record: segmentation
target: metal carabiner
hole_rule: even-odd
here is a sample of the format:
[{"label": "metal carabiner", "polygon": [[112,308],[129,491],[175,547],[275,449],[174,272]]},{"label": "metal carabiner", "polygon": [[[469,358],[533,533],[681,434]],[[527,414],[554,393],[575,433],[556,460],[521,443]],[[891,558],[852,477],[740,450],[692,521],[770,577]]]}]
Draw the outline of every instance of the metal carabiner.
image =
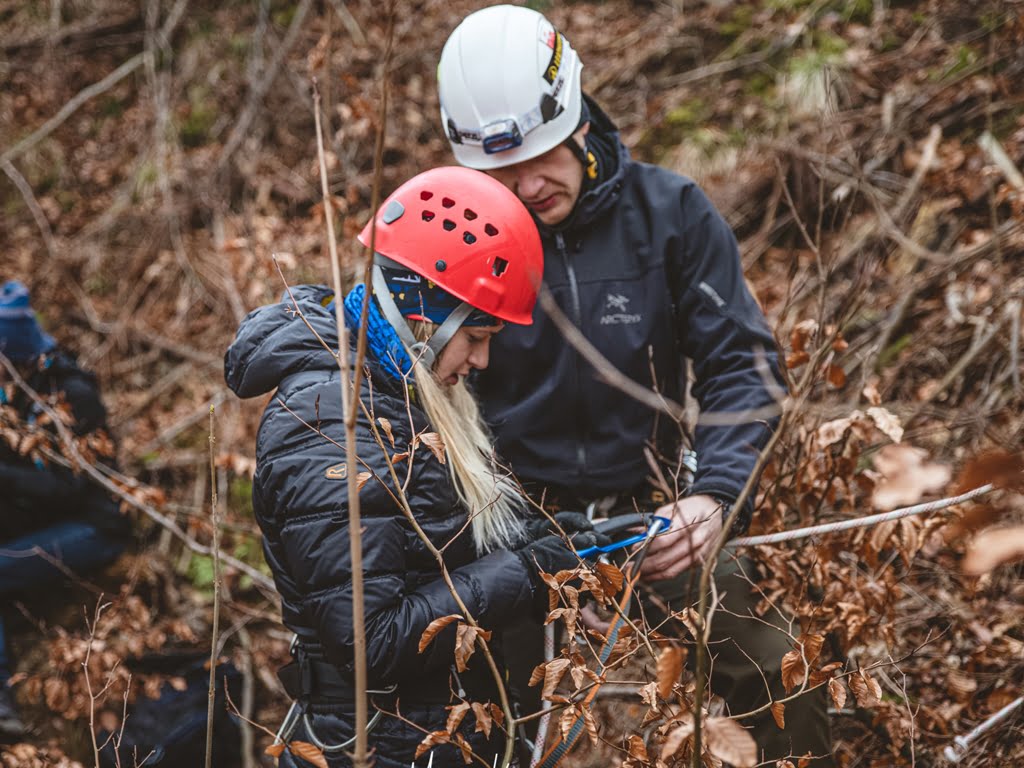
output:
[{"label": "metal carabiner", "polygon": [[274,739],[273,745],[287,744],[293,733],[299,721],[301,714],[299,701],[293,701]]},{"label": "metal carabiner", "polygon": [[[346,749],[358,739],[356,734],[347,740],[339,744],[329,745],[324,742],[315,734],[309,712],[304,712],[301,717],[311,742],[325,754],[333,754]],[[365,733],[369,734],[383,715],[382,711],[378,709],[367,724]],[[393,693],[397,688],[397,683],[384,690],[367,690],[368,697],[378,693],[382,695]]]}]

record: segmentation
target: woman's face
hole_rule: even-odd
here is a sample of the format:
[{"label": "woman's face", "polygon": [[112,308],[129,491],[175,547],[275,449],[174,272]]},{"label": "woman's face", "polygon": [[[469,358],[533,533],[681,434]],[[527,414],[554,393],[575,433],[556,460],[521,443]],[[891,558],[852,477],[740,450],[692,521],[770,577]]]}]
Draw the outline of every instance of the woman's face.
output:
[{"label": "woman's face", "polygon": [[492,326],[464,326],[459,329],[444,348],[434,366],[435,377],[444,385],[453,385],[458,383],[459,378],[467,375],[474,369],[482,370],[487,367],[489,360],[489,346],[492,336],[501,330],[505,324],[500,323]]}]

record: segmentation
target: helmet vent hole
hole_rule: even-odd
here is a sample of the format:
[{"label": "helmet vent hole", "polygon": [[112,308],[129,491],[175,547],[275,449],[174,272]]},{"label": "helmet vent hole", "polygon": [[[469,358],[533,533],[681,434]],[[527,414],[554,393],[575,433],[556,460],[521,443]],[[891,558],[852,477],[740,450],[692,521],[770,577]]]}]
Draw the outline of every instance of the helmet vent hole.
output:
[{"label": "helmet vent hole", "polygon": [[484,231],[487,235],[492,237],[497,235],[499,232],[497,228],[489,223],[485,225]]},{"label": "helmet vent hole", "polygon": [[463,239],[466,244],[471,245],[475,243],[477,239],[475,235],[467,231],[463,235]]},{"label": "helmet vent hole", "polygon": [[429,191],[425,190],[420,193],[421,200],[425,201],[429,200],[433,197],[433,193]]},{"label": "helmet vent hole", "polygon": [[455,201],[446,197],[442,199],[442,205],[445,209],[449,209],[455,206]]},{"label": "helmet vent hole", "polygon": [[422,213],[422,219],[427,222],[432,221],[435,217],[435,213],[425,210]]},{"label": "helmet vent hole", "polygon": [[444,230],[449,231],[455,230],[456,226],[455,222],[449,219],[445,219],[443,222],[443,226]]},{"label": "helmet vent hole", "polygon": [[508,261],[501,257],[496,257],[493,263],[492,268],[493,275],[496,277],[501,277],[506,270],[508,265]]},{"label": "helmet vent hole", "polygon": [[464,215],[467,220],[471,221],[477,218],[477,214],[473,211],[467,208],[464,212]]}]

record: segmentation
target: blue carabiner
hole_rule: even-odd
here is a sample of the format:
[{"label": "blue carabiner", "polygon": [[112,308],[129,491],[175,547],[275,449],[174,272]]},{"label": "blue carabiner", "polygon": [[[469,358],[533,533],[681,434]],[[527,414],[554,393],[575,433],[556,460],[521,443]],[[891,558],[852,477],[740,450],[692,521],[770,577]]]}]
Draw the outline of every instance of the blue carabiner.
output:
[{"label": "blue carabiner", "polygon": [[642,542],[649,538],[659,535],[671,528],[671,520],[664,517],[652,516],[647,531],[635,534],[625,539],[602,546],[592,546],[576,551],[576,555],[581,558],[592,557],[597,555],[610,553]]}]

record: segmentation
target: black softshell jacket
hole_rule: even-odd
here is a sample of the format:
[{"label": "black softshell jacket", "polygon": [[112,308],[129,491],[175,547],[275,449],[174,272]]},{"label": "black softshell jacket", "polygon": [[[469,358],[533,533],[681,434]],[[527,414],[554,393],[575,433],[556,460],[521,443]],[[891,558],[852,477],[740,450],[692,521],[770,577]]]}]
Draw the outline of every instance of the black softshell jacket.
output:
[{"label": "black softshell jacket", "polygon": [[[337,364],[283,296],[282,303],[255,309],[242,323],[225,359],[225,381],[239,397],[251,397],[277,390],[267,406],[258,431],[253,497],[254,511],[264,536],[263,549],[282,600],[283,623],[301,635],[318,640],[327,659],[346,676],[352,675],[353,645],[351,567],[344,443],[345,437]],[[429,731],[444,729],[448,693],[463,685],[468,699],[496,701],[484,658],[479,652],[470,659],[470,669],[456,680],[450,671],[454,661],[455,625],[449,625],[422,654],[416,648],[425,629],[435,618],[462,613],[441,577],[439,567],[378,478],[392,487],[386,463],[364,414],[359,413],[356,452],[375,477],[366,481],[360,492],[364,570],[367,659],[371,689],[397,684],[402,714]],[[414,453],[407,495],[416,519],[436,546],[443,547],[446,564],[462,600],[485,629],[497,629],[531,609],[532,592],[525,564],[518,555],[505,549],[478,556],[467,523],[467,511],[458,501],[447,470],[423,444]],[[414,434],[431,431],[421,410],[407,404],[402,385],[389,378],[369,359],[370,383],[363,381],[360,397],[373,418],[390,421],[396,455],[409,450]],[[408,766],[424,733],[386,716],[369,735],[379,766]],[[301,286],[292,290],[305,317],[330,348],[338,348],[334,316],[321,305],[331,292],[324,287]],[[352,736],[352,713],[344,709],[312,719],[324,741]],[[475,720],[469,715],[461,728],[480,755],[496,753],[482,734],[472,733]],[[458,751],[448,746],[436,748],[434,766],[463,765]],[[409,460],[398,459],[397,471],[404,482]],[[348,765],[344,757],[331,757],[331,765]],[[500,745],[497,727],[491,741]]]},{"label": "black softshell jacket", "polygon": [[[677,402],[682,402],[682,356],[692,359],[696,381],[693,392],[704,412],[746,412],[772,405],[782,391],[775,341],[761,310],[745,284],[734,234],[694,181],[651,165],[632,162],[611,121],[590,101],[593,128],[618,148],[617,169],[602,183],[585,193],[569,221],[557,230],[541,227],[545,261],[544,281],[564,313],[617,369],[646,387],[654,386]],[[643,454],[644,442],[655,437],[665,451],[679,438],[675,425],[663,416],[656,427],[656,412],[602,381],[562,335],[538,303],[530,326],[511,326],[492,340],[489,368],[478,375],[475,385],[500,454],[521,480],[563,490],[582,499],[630,491],[642,484],[649,470]],[[699,466],[692,492],[712,494],[730,502],[738,497],[776,421],[756,418],[725,426],[697,426],[695,440]]]}]

